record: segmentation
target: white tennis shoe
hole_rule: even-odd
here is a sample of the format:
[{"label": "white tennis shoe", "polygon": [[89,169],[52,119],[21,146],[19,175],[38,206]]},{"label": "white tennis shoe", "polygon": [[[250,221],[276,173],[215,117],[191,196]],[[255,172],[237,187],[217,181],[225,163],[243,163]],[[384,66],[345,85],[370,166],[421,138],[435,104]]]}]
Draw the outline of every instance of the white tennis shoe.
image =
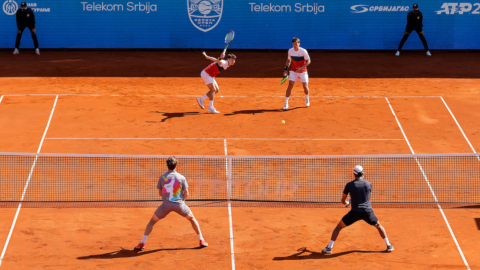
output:
[{"label": "white tennis shoe", "polygon": [[305,103],[306,107],[309,107],[310,106],[310,102],[308,97],[305,97]]},{"label": "white tennis shoe", "polygon": [[428,52],[427,50],[426,55],[428,56],[432,56],[429,50]]},{"label": "white tennis shoe", "polygon": [[40,55],[40,51],[39,48],[36,48],[35,51],[36,55]]},{"label": "white tennis shoe", "polygon": [[201,98],[197,98],[197,100],[196,98],[197,102],[201,109],[204,109],[203,100],[202,102]]},{"label": "white tennis shoe", "polygon": [[283,111],[287,111],[289,107],[288,103],[285,103],[283,109]]},{"label": "white tennis shoe", "polygon": [[400,51],[397,51],[395,55],[396,56],[400,56]]},{"label": "white tennis shoe", "polygon": [[13,54],[14,55],[18,55],[19,54],[19,50],[16,48],[15,47]]},{"label": "white tennis shoe", "polygon": [[212,114],[217,114],[221,113],[214,108],[214,107],[210,107],[207,109],[207,113],[208,112]]}]

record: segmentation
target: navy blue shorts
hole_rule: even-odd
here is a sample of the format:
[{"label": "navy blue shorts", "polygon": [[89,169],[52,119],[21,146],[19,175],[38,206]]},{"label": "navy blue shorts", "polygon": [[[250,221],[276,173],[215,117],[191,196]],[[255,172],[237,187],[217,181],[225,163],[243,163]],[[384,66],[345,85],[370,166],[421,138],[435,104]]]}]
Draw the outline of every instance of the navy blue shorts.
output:
[{"label": "navy blue shorts", "polygon": [[421,27],[406,27],[405,31],[409,33],[409,34],[413,31],[417,31],[415,32],[419,33],[423,31],[423,28]]},{"label": "navy blue shorts", "polygon": [[30,31],[31,32],[34,28],[35,30],[35,25],[25,25],[18,27],[18,31],[19,29],[23,34],[23,31],[26,30],[24,29],[28,27]]},{"label": "navy blue shorts", "polygon": [[375,225],[378,223],[378,219],[375,215],[373,211],[374,210],[364,210],[356,211],[352,210],[346,214],[342,219],[342,220],[346,226],[349,226],[356,222],[360,220],[363,220],[370,225]]}]

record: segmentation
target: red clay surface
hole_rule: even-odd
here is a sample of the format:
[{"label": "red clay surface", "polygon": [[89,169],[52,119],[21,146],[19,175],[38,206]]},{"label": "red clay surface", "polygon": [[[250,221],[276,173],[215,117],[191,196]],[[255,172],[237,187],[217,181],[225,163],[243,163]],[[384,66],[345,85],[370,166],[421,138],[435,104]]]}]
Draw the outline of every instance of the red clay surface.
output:
[{"label": "red clay surface", "polygon": [[[60,95],[41,153],[223,155],[225,138],[229,155],[286,155],[409,154],[410,150],[384,97],[388,97],[415,153],[455,153],[472,151],[438,95],[445,99],[475,149],[480,149],[480,131],[478,125],[479,86],[477,53],[460,54],[438,53],[437,57],[427,58],[416,52],[397,58],[385,53],[343,54],[313,53],[310,71],[311,107],[304,108],[302,88],[296,84],[290,103],[291,111],[281,112],[285,87],[279,84],[286,53],[237,53],[237,64],[216,79],[221,89],[214,103],[221,115],[209,115],[198,107],[194,98],[205,94],[206,88],[198,74],[209,62],[198,57],[198,52],[46,52],[39,58],[24,53],[18,59],[0,55],[5,64],[1,70],[0,89],[0,148],[2,152],[37,152],[56,94]],[[200,250],[168,250],[195,247],[198,241],[188,222],[173,214],[157,225],[144,252],[135,255],[129,250],[140,240],[145,225],[154,209],[22,209],[1,269],[131,269],[140,267],[144,269],[231,269],[228,212],[226,208],[195,208],[194,210],[210,247]],[[236,269],[348,268],[363,269],[466,269],[444,221],[438,209],[380,209],[376,211],[396,249],[393,254],[377,253],[385,248],[375,229],[361,222],[343,231],[334,247],[334,254],[328,257],[318,254],[328,242],[332,230],[346,210],[336,209],[241,208],[233,208],[233,227]],[[471,268],[480,267],[476,254],[480,247],[476,240],[479,233],[473,220],[480,217],[476,209],[447,209],[446,215]],[[3,209],[0,225],[0,243],[4,243],[13,219],[13,209]],[[55,94],[50,96],[9,96],[16,94]],[[97,138],[130,138],[136,140],[112,140]],[[94,140],[69,140],[65,138],[94,138]],[[299,254],[296,250],[303,247],[310,251]],[[181,64],[172,67],[172,59]],[[290,139],[283,141],[270,140],[279,138]],[[415,58],[418,65],[410,65]],[[252,73],[252,66],[259,69]]]},{"label": "red clay surface", "polygon": [[230,265],[230,249],[227,208],[193,208],[194,213],[209,244],[215,248],[195,249],[198,245],[198,238],[187,220],[174,214],[157,224],[148,240],[145,251],[139,253],[132,251],[142,238],[144,229],[155,209],[147,208],[131,209],[74,209],[23,209],[18,221],[4,261],[1,269],[132,269],[136,268],[151,269],[161,268],[166,269],[227,269]]}]

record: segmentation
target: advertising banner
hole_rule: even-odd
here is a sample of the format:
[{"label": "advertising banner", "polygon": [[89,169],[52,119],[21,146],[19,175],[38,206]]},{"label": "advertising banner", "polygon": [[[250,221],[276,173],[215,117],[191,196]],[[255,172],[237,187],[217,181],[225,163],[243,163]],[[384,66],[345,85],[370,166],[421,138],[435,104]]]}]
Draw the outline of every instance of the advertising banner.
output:
[{"label": "advertising banner", "polygon": [[[301,46],[310,49],[347,49],[396,50],[405,30],[407,14],[411,10],[414,2],[402,0],[393,1],[371,0],[322,0],[318,1],[284,0],[151,0],[144,1],[116,0],[70,0],[66,1],[50,0],[37,0],[28,4],[35,14],[37,34],[41,48],[217,48],[221,48],[225,34],[230,30],[235,30],[235,39],[231,45],[230,49],[286,49],[290,47],[292,38],[297,37],[301,39]],[[423,28],[430,49],[480,49],[480,43],[480,2],[444,2],[436,0],[427,0],[422,2],[417,2],[423,15]],[[20,6],[20,0],[0,0],[0,48],[14,48],[17,28],[15,13]],[[416,33],[412,32],[403,49],[424,49]],[[27,27],[23,35],[20,48],[34,47]]]}]

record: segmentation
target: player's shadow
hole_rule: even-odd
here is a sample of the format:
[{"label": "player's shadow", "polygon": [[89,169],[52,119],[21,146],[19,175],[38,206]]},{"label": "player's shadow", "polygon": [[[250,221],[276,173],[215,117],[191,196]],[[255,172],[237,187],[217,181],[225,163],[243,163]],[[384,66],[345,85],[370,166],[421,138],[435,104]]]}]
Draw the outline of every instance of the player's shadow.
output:
[{"label": "player's shadow", "polygon": [[[188,112],[172,113],[156,111],[150,111],[150,113],[156,113],[163,114],[161,115],[166,117],[159,122],[164,122],[169,119],[184,117],[187,115],[199,115],[199,113],[197,112]],[[146,121],[149,123],[156,123],[159,121]]]},{"label": "player's shadow", "polygon": [[[299,260],[320,259],[330,259],[346,255],[353,253],[387,253],[384,251],[369,251],[357,250],[353,250],[342,252],[329,254],[325,254],[321,252],[319,252],[311,251],[306,248],[302,248],[298,250],[299,252],[289,256],[283,257],[275,257],[272,259],[277,261],[286,260]],[[306,255],[304,253],[310,253]]]},{"label": "player's shadow", "polygon": [[[262,110],[245,110],[235,111],[231,113],[225,114],[225,116],[240,115],[254,114],[265,113],[286,112],[280,109],[275,109],[267,110],[269,109],[266,109]],[[288,111],[304,108],[306,107],[296,107],[292,108],[288,108],[290,109]]]},{"label": "player's shadow", "polygon": [[128,250],[121,247],[120,246],[120,250],[110,252],[101,254],[91,255],[79,257],[77,258],[78,260],[101,259],[107,259],[126,258],[137,257],[147,255],[153,253],[164,251],[181,250],[189,250],[202,249],[202,247],[186,248],[171,248],[157,249],[145,251],[142,251]]}]

